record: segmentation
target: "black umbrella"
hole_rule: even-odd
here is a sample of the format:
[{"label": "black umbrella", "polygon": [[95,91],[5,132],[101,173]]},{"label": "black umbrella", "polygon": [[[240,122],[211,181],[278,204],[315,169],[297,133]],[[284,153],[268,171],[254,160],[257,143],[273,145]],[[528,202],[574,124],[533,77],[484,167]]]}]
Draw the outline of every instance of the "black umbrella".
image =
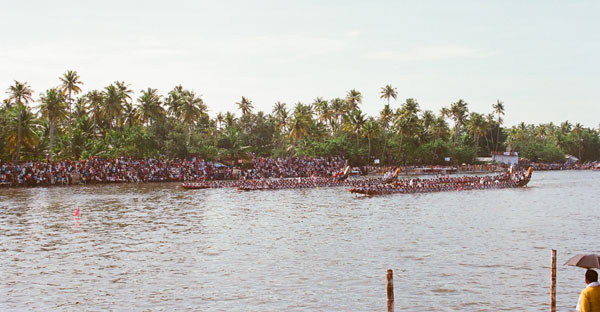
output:
[{"label": "black umbrella", "polygon": [[579,254],[569,259],[564,265],[567,265],[580,267],[589,269],[594,268],[600,269],[600,255],[592,254],[585,255],[583,254]]}]

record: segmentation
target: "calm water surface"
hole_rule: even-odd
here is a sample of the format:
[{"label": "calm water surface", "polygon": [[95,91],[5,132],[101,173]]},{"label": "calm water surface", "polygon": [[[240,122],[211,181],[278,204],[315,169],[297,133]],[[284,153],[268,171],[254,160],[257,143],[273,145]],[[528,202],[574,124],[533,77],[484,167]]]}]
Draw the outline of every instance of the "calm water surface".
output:
[{"label": "calm water surface", "polygon": [[[250,192],[238,192],[232,189],[180,190],[176,184],[144,184],[0,190],[0,311],[142,310],[163,311],[384,311],[386,307],[386,269],[393,268],[397,311],[548,311],[549,301],[551,248],[558,249],[558,311],[573,311],[580,290],[584,287],[583,269],[561,266],[569,257],[577,253],[600,253],[598,226],[600,218],[600,172],[535,172],[529,188],[356,198],[344,188]],[[76,207],[80,207],[80,220],[72,217]]]}]

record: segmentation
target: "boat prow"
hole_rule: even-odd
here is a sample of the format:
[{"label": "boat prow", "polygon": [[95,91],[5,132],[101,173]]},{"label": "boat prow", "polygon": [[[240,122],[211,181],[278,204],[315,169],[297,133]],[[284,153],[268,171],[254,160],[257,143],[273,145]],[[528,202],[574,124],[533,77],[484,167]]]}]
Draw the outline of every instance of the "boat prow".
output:
[{"label": "boat prow", "polygon": [[520,187],[524,187],[527,186],[527,185],[531,179],[532,175],[533,169],[532,167],[529,167],[526,174],[523,179],[518,182],[518,184]]}]

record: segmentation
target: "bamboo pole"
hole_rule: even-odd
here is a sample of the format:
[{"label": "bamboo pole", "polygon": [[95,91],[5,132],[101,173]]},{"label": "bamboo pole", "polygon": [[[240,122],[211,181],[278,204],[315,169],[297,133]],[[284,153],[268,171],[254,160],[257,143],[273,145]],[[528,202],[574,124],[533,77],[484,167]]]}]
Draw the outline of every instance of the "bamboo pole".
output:
[{"label": "bamboo pole", "polygon": [[551,278],[551,307],[550,311],[552,312],[556,312],[556,250],[552,249],[552,257]]},{"label": "bamboo pole", "polygon": [[388,269],[386,277],[387,277],[387,311],[390,312],[394,312],[394,299],[393,278],[393,273],[392,269]]}]

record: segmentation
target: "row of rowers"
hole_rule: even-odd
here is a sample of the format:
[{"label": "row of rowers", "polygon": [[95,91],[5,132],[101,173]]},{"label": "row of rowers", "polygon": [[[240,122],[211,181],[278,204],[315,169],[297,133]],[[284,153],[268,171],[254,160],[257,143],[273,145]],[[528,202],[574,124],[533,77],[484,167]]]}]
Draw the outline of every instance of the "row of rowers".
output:
[{"label": "row of rowers", "polygon": [[472,176],[450,177],[446,176],[432,179],[409,179],[397,180],[390,183],[383,183],[375,184],[371,183],[363,184],[358,183],[349,191],[353,193],[370,194],[410,193],[422,193],[461,190],[482,189],[487,189],[513,187],[517,186],[522,175],[515,175],[501,174],[493,176]]},{"label": "row of rowers", "polygon": [[367,181],[376,181],[381,182],[380,178],[353,180],[355,179],[339,179],[331,177],[313,177],[309,178],[276,179],[256,180],[250,180],[242,181],[238,187],[239,190],[249,191],[252,190],[264,190],[287,189],[313,188],[318,187],[330,187],[349,186],[353,185],[359,181],[365,181],[362,183],[367,183]]}]

